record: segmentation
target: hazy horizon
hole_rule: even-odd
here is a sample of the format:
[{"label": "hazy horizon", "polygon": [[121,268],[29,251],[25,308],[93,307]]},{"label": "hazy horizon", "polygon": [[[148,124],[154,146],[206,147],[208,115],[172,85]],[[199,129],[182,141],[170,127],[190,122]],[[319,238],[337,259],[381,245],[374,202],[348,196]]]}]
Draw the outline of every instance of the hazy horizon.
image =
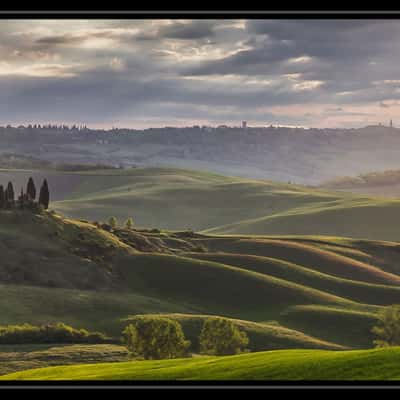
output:
[{"label": "hazy horizon", "polygon": [[341,130],[352,129],[356,130],[365,128],[370,126],[379,127],[390,127],[390,121],[392,121],[392,128],[398,128],[395,120],[382,121],[372,122],[369,124],[348,127],[334,126],[323,126],[319,127],[310,125],[310,126],[293,125],[276,123],[276,124],[267,123],[263,124],[252,124],[252,121],[244,120],[239,122],[231,123],[226,121],[221,123],[209,124],[196,123],[193,121],[182,121],[180,125],[169,125],[162,123],[144,126],[132,125],[132,126],[113,124],[109,125],[80,123],[74,122],[68,123],[57,121],[33,122],[21,122],[9,123],[0,121],[0,127],[5,128],[10,125],[13,128],[17,128],[20,126],[29,127],[27,126],[41,125],[41,127],[48,125],[53,125],[60,126],[65,125],[71,128],[72,126],[81,127],[85,126],[88,130],[99,130],[110,131],[114,129],[129,130],[163,129],[169,128],[178,129],[198,127],[217,128],[220,126],[226,126],[229,128],[242,128],[242,122],[245,121],[247,128],[262,129],[268,128],[272,126],[276,128],[303,129],[307,130],[314,129],[322,130],[327,129],[336,129]]}]

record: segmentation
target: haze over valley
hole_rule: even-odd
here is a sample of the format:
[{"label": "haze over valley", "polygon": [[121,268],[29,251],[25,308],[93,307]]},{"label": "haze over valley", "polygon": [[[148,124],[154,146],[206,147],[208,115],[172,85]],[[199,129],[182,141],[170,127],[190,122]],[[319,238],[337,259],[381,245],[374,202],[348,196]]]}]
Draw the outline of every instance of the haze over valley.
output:
[{"label": "haze over valley", "polygon": [[223,126],[219,127],[153,128],[142,130],[123,129],[105,130],[54,127],[36,128],[30,125],[22,127],[0,127],[0,138],[1,154],[15,156],[14,165],[18,165],[18,157],[32,157],[31,162],[26,162],[26,167],[48,167],[52,165],[44,163],[40,166],[40,160],[55,164],[99,164],[112,167],[132,167],[161,166],[195,169],[248,178],[273,180],[311,185],[317,185],[325,181],[344,176],[355,176],[366,173],[400,168],[400,129],[379,125],[353,129],[308,129],[277,127],[251,127],[244,128]]}]

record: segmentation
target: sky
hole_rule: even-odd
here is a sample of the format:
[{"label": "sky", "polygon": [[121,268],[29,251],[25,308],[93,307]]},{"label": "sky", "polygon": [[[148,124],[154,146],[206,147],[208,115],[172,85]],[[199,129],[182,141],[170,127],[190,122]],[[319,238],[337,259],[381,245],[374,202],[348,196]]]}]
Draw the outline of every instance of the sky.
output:
[{"label": "sky", "polygon": [[85,124],[90,127],[108,128],[115,127],[141,128],[167,126],[217,125],[224,124],[235,126],[246,120],[249,126],[284,125],[325,128],[358,127],[378,123],[400,125],[400,80],[400,20],[240,20],[236,19],[200,20],[0,20],[0,125],[38,123]]}]

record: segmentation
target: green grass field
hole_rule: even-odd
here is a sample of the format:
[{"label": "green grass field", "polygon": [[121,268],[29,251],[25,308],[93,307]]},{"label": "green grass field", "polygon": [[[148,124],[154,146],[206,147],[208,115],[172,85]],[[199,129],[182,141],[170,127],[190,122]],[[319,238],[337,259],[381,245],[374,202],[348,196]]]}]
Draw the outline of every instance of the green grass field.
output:
[{"label": "green grass field", "polygon": [[[1,288],[0,293],[0,310],[3,324],[18,324],[26,322],[34,324],[62,321],[75,327],[99,331],[118,337],[130,316],[137,314],[191,314],[198,322],[204,314],[227,316],[248,323],[262,334],[255,336],[254,350],[281,348],[281,336],[286,336],[286,347],[316,348],[343,347],[350,348],[369,348],[372,344],[371,328],[376,322],[376,314],[382,306],[400,302],[400,277],[397,270],[400,258],[396,243],[392,242],[357,240],[348,238],[313,236],[227,236],[197,235],[187,232],[133,230],[129,232],[118,229],[112,234],[89,223],[66,218],[49,213],[35,215],[24,211],[0,212],[0,241],[5,262],[0,265]],[[356,318],[348,317],[353,312]]]},{"label": "green grass field", "polygon": [[1,380],[126,380],[132,381],[153,380],[259,380],[268,381],[291,380],[295,381],[300,380],[314,381],[319,380],[400,380],[399,366],[400,356],[400,348],[381,349],[352,351],[294,350],[283,350],[253,353],[224,357],[201,357],[189,359],[183,359],[156,361],[140,361],[100,364],[52,367],[19,372],[0,377]]},{"label": "green grass field", "polygon": [[[245,234],[278,235],[283,234],[344,236],[358,238],[382,240],[400,240],[400,233],[397,227],[400,223],[400,200],[369,197],[338,191],[334,191],[274,182],[231,177],[196,171],[166,168],[139,168],[131,170],[111,171],[77,172],[73,174],[74,183],[62,201],[57,201],[52,205],[57,211],[76,218],[87,218],[93,220],[105,220],[113,214],[122,222],[131,216],[138,226],[156,227],[173,230],[189,228],[207,233],[230,234]],[[65,173],[60,173],[61,179],[65,179]]]},{"label": "green grass field", "polygon": [[110,344],[74,345],[62,345],[58,344],[44,345],[26,344],[28,345],[0,345],[0,375],[28,369],[41,368],[49,366],[70,365],[101,362],[112,362],[129,361],[129,356],[127,349],[123,346]]}]

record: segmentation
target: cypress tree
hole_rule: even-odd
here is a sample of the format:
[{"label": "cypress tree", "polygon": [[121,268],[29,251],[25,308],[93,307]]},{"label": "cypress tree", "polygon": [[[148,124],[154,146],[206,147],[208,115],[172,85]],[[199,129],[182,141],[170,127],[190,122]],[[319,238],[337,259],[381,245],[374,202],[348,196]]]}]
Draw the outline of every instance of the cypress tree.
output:
[{"label": "cypress tree", "polygon": [[9,206],[13,206],[14,204],[15,198],[13,185],[11,181],[10,181],[7,186],[7,202]]},{"label": "cypress tree", "polygon": [[5,194],[4,190],[3,185],[0,185],[0,209],[5,208],[6,202],[5,198]]},{"label": "cypress tree", "polygon": [[35,200],[36,196],[36,188],[32,177],[30,177],[28,181],[26,192],[28,196],[29,199],[30,197],[30,200]]},{"label": "cypress tree", "polygon": [[45,208],[43,209],[48,209],[50,194],[49,196],[49,191],[47,181],[45,178],[44,180],[40,190],[39,199],[39,204],[40,204]]}]

